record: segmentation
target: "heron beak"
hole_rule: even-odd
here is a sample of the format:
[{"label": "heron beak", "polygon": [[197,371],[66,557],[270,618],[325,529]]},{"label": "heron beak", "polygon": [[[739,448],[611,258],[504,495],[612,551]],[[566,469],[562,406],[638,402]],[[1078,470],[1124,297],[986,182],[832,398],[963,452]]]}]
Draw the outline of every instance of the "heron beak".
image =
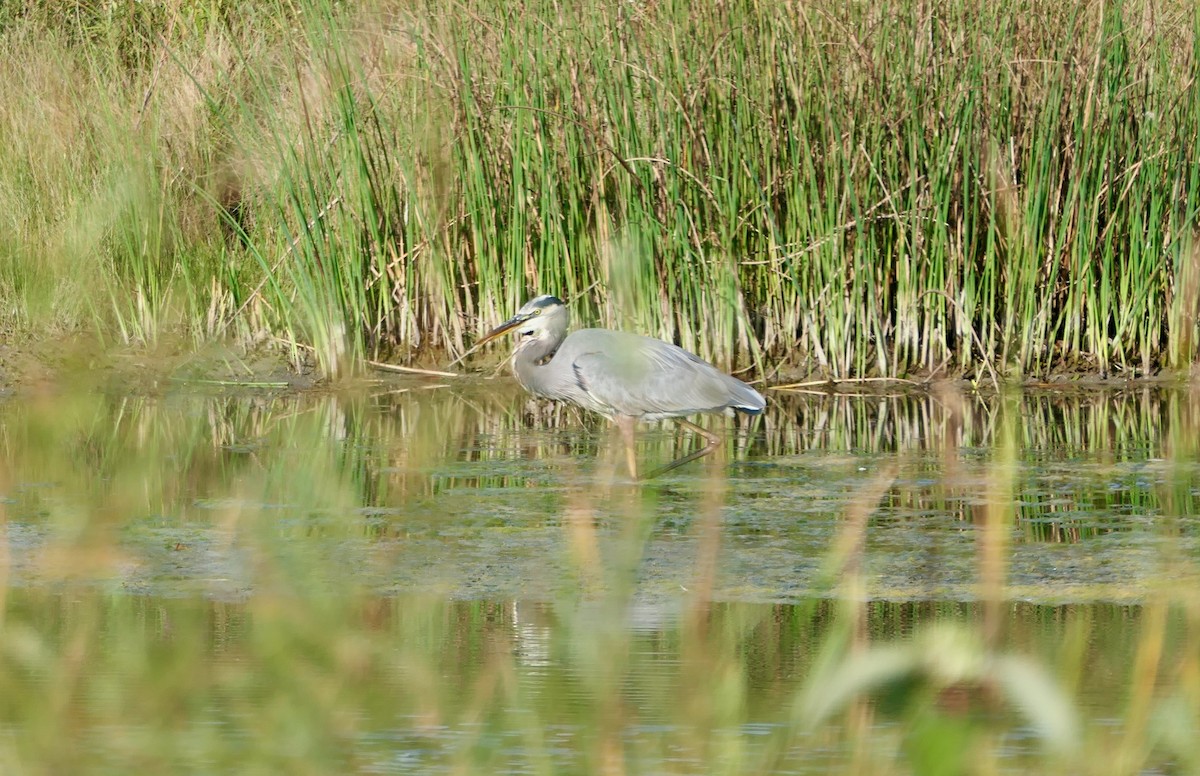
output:
[{"label": "heron beak", "polygon": [[531,318],[531,314],[519,314],[490,331],[477,341],[473,347],[477,348],[493,340],[519,326]]}]

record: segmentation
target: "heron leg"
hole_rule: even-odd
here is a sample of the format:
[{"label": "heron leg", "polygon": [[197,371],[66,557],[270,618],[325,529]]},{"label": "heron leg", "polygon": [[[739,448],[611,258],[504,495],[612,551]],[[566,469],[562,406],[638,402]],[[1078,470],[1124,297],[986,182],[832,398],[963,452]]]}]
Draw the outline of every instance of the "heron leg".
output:
[{"label": "heron leg", "polygon": [[698,434],[708,441],[704,447],[650,472],[644,479],[650,479],[666,473],[686,464],[710,454],[722,443],[722,437],[682,418],[675,418],[681,426]]},{"label": "heron leg", "polygon": [[621,433],[625,449],[626,459],[631,479],[638,480],[636,458],[636,451],[634,438],[636,419],[630,416],[618,415],[615,420]]}]

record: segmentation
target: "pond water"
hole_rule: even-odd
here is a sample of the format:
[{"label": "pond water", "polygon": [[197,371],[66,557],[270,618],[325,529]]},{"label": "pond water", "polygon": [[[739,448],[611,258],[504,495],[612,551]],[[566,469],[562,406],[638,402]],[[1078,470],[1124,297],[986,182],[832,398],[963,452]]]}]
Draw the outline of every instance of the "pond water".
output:
[{"label": "pond water", "polygon": [[[727,435],[723,452],[646,483],[628,482],[618,441],[602,422],[528,399],[508,380],[463,383],[387,382],[338,393],[204,390],[188,384],[147,396],[84,392],[12,398],[0,405],[0,480],[6,541],[0,549],[0,767],[17,772],[128,772],[135,768],[197,772],[578,773],[1067,772],[1147,772],[1186,768],[1200,750],[1183,732],[1200,716],[1199,600],[1200,393],[1157,387],[976,396],[956,390],[869,395],[777,394],[762,418],[710,421]],[[666,424],[641,429],[638,456],[647,467],[695,449],[694,437]]]}]

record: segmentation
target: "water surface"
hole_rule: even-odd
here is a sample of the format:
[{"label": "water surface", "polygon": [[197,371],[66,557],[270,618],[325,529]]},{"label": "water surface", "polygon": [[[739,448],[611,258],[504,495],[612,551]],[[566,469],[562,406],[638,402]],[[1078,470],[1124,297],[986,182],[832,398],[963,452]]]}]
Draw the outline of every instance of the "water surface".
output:
[{"label": "water surface", "polygon": [[[645,484],[627,482],[617,440],[600,421],[527,399],[509,381],[448,386],[391,382],[345,393],[223,392],[180,386],[160,396],[81,394],[10,399],[0,406],[4,549],[3,720],[13,736],[0,754],[30,770],[162,768],[210,771],[235,762],[245,769],[384,772],[825,772],[861,765],[882,773],[917,756],[912,688],[869,693],[871,720],[863,730],[805,722],[806,689],[821,675],[837,676],[827,656],[914,642],[944,625],[971,636],[963,654],[1010,655],[1035,665],[1085,721],[1078,736],[1117,740],[1146,632],[1169,654],[1185,647],[1190,619],[1165,603],[1197,582],[1197,396],[1161,388],[980,397],[952,390],[892,395],[776,395],[762,418],[712,421],[728,438],[722,453]],[[986,679],[929,696],[937,714],[967,704],[970,735],[1015,769],[1041,755],[1047,732]],[[639,456],[647,468],[684,454],[698,443],[668,423],[642,429]],[[72,748],[52,744],[65,728],[74,732]],[[1151,687],[1171,689],[1169,680],[1152,672]]]}]

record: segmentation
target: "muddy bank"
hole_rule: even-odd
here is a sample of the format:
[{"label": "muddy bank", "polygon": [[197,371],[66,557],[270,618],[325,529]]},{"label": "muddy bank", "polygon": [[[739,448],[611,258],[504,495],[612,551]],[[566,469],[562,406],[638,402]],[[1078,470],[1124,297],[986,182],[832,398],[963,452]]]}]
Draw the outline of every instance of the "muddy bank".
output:
[{"label": "muddy bank", "polygon": [[[457,379],[443,374],[449,372],[462,379],[507,375],[507,349],[472,355],[468,361],[447,369],[453,357],[408,364],[380,362],[365,366],[361,372],[332,379],[320,373],[312,359],[300,348],[294,360],[283,345],[266,343],[251,348],[212,342],[197,348],[192,342],[164,340],[150,345],[128,345],[106,342],[94,336],[76,334],[53,338],[35,338],[10,335],[0,347],[0,395],[22,395],[88,388],[140,394],[159,392],[186,385],[219,388],[250,388],[294,391],[351,388],[358,383],[400,382]],[[1009,387],[1055,390],[1103,390],[1166,386],[1183,386],[1200,380],[1200,367],[1186,373],[1160,372],[1152,376],[1122,377],[1090,371],[1058,371],[1045,376],[974,380],[955,374],[920,374],[897,378],[872,377],[841,379],[781,366],[765,378],[746,377],[779,393],[890,393],[950,387],[986,393]]]}]

